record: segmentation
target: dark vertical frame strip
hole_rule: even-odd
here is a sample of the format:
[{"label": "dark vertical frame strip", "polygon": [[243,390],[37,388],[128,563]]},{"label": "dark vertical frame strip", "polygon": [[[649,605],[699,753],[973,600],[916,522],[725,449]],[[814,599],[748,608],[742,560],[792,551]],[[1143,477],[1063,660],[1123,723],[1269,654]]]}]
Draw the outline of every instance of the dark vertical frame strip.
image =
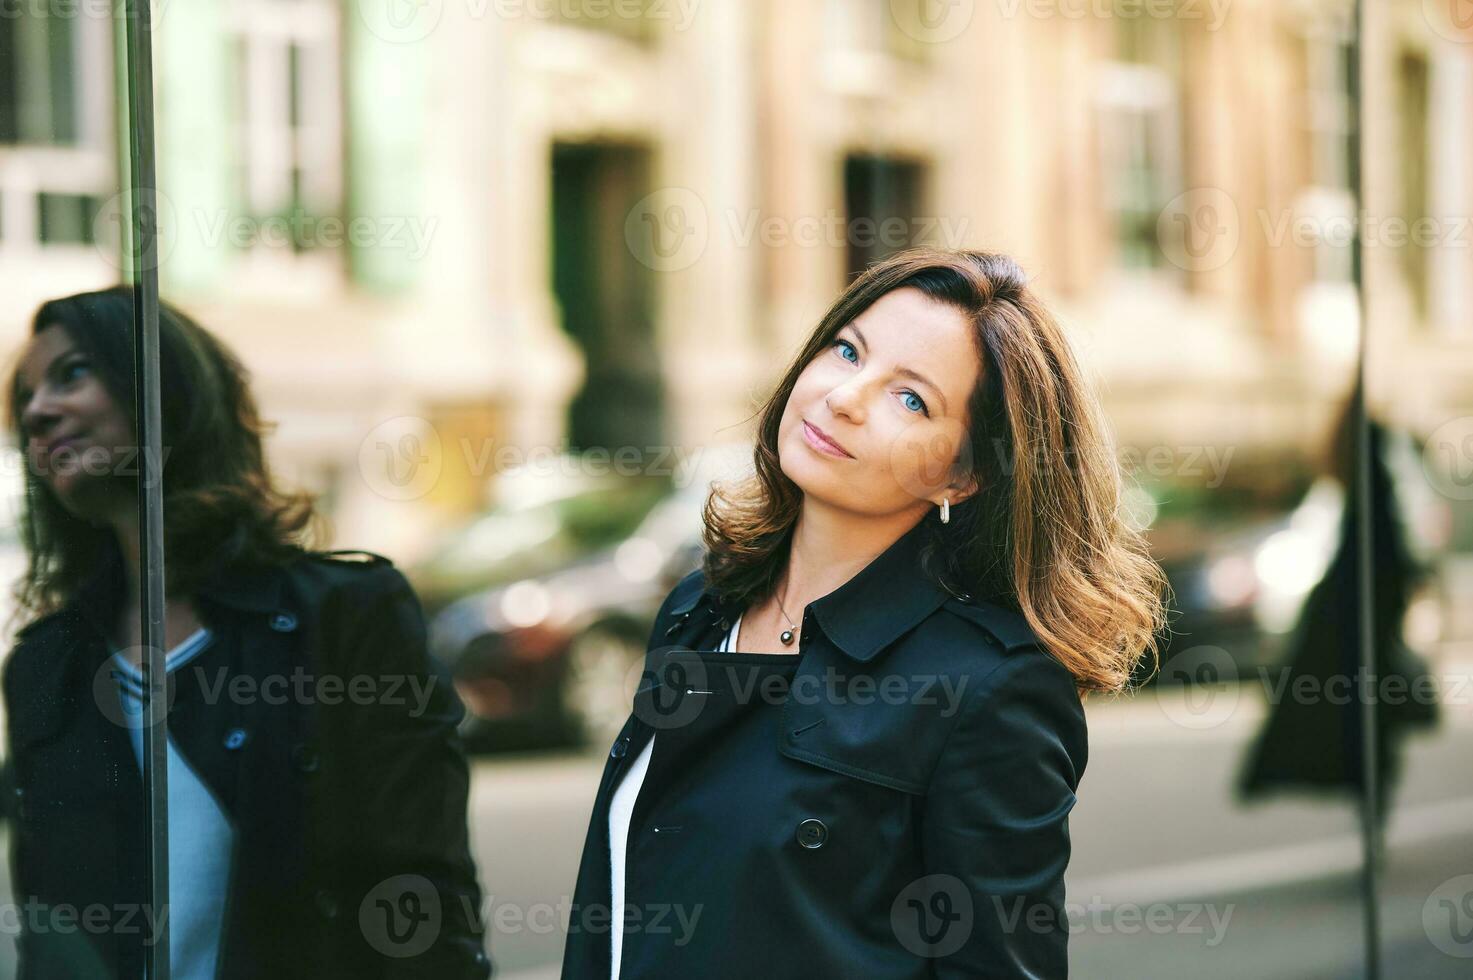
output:
[{"label": "dark vertical frame strip", "polygon": [[143,464],[139,472],[139,569],[145,711],[142,762],[148,900],[159,928],[143,948],[146,980],[169,980],[170,970],[168,863],[167,708],[163,630],[165,598],[162,481],[162,446],[158,343],[159,291],[150,0],[124,0],[125,16],[131,170],[134,188],[130,198],[132,238],[131,261],[134,291],[135,423]]},{"label": "dark vertical frame strip", "polygon": [[[1356,221],[1351,242],[1351,273],[1359,309],[1359,331],[1352,413],[1356,490],[1347,500],[1356,500],[1357,568],[1356,590],[1360,633],[1359,658],[1362,678],[1359,701],[1361,740],[1362,790],[1360,797],[1362,840],[1362,899],[1365,970],[1366,980],[1380,980],[1379,871],[1383,842],[1380,838],[1379,762],[1377,748],[1377,692],[1375,618],[1371,505],[1371,450],[1367,412],[1367,352],[1370,336],[1369,314],[1363,265],[1362,222]],[[1366,10],[1364,0],[1354,0],[1347,72],[1347,92],[1350,105],[1350,137],[1347,149],[1348,174],[1355,215],[1363,214],[1365,195],[1362,152],[1365,137],[1362,86]]]}]

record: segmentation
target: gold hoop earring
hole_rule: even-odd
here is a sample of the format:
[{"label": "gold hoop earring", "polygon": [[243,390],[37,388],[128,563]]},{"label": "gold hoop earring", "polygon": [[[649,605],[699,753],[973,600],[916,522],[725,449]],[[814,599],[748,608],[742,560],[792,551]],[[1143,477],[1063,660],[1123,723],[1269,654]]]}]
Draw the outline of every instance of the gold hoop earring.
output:
[{"label": "gold hoop earring", "polygon": [[943,498],[943,502],[941,506],[940,519],[943,524],[949,523],[950,515],[949,498]]}]

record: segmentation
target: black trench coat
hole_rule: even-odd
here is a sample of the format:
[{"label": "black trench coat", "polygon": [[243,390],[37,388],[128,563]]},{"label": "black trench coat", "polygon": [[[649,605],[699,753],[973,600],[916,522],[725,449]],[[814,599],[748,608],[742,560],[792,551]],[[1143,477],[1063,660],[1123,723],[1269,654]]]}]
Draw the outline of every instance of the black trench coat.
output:
[{"label": "black trench coat", "polygon": [[[428,659],[419,603],[399,570],[379,555],[365,562],[308,552],[284,567],[226,567],[194,597],[216,640],[194,660],[170,674],[169,734],[231,819],[236,840],[219,957],[221,980],[432,977],[482,980],[490,973],[478,910],[481,901],[467,835],[468,770],[455,729],[464,710],[449,681]],[[22,630],[3,672],[12,801],[11,850],[14,901],[20,908],[20,980],[139,980],[147,927],[142,783],[104,664],[108,656],[104,630],[121,593],[121,560],[115,550],[77,600]],[[391,909],[415,914],[419,925],[385,919]]]},{"label": "black trench coat", "polygon": [[[949,596],[919,573],[924,521],[843,586],[803,609],[800,664],[780,708],[773,708],[770,750],[753,753],[745,783],[773,787],[760,810],[733,799],[717,813],[636,808],[628,842],[626,903],[643,921],[628,916],[621,978],[780,978],[1066,977],[1068,933],[1063,878],[1070,854],[1068,818],[1088,756],[1085,714],[1071,674],[1042,648],[1020,614],[996,604]],[[635,709],[612,747],[595,800],[569,918],[563,980],[606,980],[610,975],[608,806],[619,776],[657,730],[670,728],[713,684],[693,683],[685,650],[714,650],[739,612],[711,591],[699,569],[677,584],[658,612]],[[633,942],[648,956],[654,942],[660,967],[636,974],[629,970]],[[646,908],[643,899],[658,892],[671,909]],[[669,867],[699,867],[701,874],[661,875]]]}]

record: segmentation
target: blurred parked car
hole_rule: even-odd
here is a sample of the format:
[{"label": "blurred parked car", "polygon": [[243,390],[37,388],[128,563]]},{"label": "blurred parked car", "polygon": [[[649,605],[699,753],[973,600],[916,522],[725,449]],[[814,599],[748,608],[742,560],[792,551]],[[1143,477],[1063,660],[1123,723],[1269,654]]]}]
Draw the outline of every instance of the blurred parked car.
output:
[{"label": "blurred parked car", "polygon": [[[481,534],[509,533],[498,544],[497,583],[454,600],[430,616],[430,651],[449,666],[468,711],[464,734],[469,748],[481,751],[612,740],[625,719],[656,611],[671,587],[700,563],[701,510],[712,480],[750,464],[751,446],[741,445],[706,448],[674,479],[675,488],[646,509],[638,524],[619,539],[586,551],[550,547],[559,537],[552,527],[567,499],[491,514],[477,523]],[[596,507],[604,498],[595,493],[579,498],[580,506]],[[471,553],[491,542],[474,543],[469,536],[462,546]]]},{"label": "blurred parked car", "polygon": [[546,574],[627,537],[656,504],[672,491],[669,477],[625,476],[581,470],[575,458],[561,457],[559,462],[507,472],[498,479],[497,503],[492,509],[443,534],[440,543],[407,572],[425,610],[431,618],[446,605],[474,591]]},{"label": "blurred parked car", "polygon": [[[1199,542],[1178,554],[1157,555],[1175,593],[1170,635],[1161,652],[1163,665],[1175,654],[1204,645],[1224,650],[1228,656],[1202,658],[1202,662],[1221,663],[1243,679],[1280,663],[1286,640],[1308,595],[1326,571],[1338,546],[1345,498],[1344,487],[1333,477],[1322,475],[1313,480],[1289,513],[1218,533],[1201,527]],[[1406,432],[1390,431],[1385,458],[1393,477],[1398,511],[1409,548],[1416,560],[1433,565],[1449,541],[1453,517],[1447,500],[1434,492],[1422,472],[1419,447]],[[1435,581],[1429,581],[1413,596],[1413,614],[1439,616]],[[1193,674],[1165,671],[1160,679],[1193,680]],[[1436,622],[1422,624],[1423,631],[1437,632]]]}]

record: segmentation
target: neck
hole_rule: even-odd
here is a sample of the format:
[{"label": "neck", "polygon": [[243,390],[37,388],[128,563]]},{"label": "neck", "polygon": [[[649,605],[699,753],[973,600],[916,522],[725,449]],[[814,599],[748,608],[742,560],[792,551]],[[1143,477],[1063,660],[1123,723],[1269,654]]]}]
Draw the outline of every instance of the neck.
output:
[{"label": "neck", "polygon": [[786,571],[778,589],[784,607],[792,616],[801,618],[801,610],[809,603],[838,589],[916,525],[919,521],[914,511],[904,512],[882,519],[836,510],[807,497],[793,532]]}]

